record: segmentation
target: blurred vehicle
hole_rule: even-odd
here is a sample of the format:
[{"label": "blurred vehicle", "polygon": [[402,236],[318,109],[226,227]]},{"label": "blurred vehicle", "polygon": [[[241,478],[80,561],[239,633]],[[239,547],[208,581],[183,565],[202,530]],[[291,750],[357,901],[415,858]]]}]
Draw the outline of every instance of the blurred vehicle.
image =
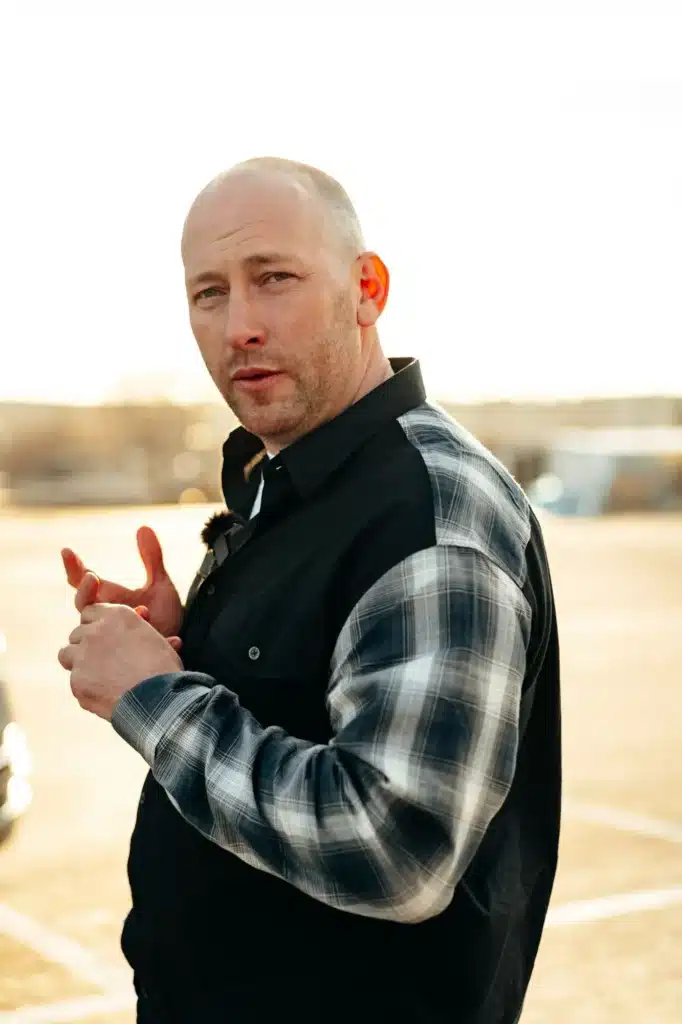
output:
[{"label": "blurred vehicle", "polygon": [[7,649],[6,638],[0,631],[0,842],[4,841],[9,835],[14,824],[30,805],[32,798],[30,779],[32,765],[28,741],[22,729],[14,719],[10,702],[9,689],[4,670],[4,655]]},{"label": "blurred vehicle", "polygon": [[536,508],[559,515],[592,516],[625,512],[654,512],[682,510],[682,428],[670,427],[570,430],[557,436],[552,443],[547,471],[540,475],[527,489],[529,499]]}]

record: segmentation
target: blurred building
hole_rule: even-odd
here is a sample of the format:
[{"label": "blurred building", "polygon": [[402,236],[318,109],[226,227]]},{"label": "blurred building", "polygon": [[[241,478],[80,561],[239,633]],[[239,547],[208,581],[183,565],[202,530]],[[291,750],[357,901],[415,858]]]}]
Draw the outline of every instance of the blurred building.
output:
[{"label": "blurred building", "polygon": [[86,407],[14,403],[0,404],[0,473],[3,483],[4,503],[20,506],[94,505],[175,503],[184,500],[218,501],[222,441],[235,422],[227,409],[214,406],[184,406],[161,402],[146,404],[123,404]]},{"label": "blurred building", "polygon": [[637,396],[620,398],[600,398],[555,402],[503,402],[472,404],[441,403],[448,411],[487,446],[513,474],[523,486],[527,486],[547,468],[555,439],[564,431],[571,429],[607,429],[625,427],[667,427],[682,426],[682,396]]},{"label": "blurred building", "polygon": [[682,427],[619,427],[608,429],[576,429],[557,434],[550,451],[547,470],[531,485],[529,496],[536,505],[556,513],[566,515],[598,515],[625,512],[682,511]]},{"label": "blurred building", "polygon": [[[8,505],[90,505],[174,503],[188,501],[222,502],[220,475],[223,441],[237,423],[227,407],[216,403],[185,405],[158,401],[121,403],[86,407],[0,402],[0,498]],[[549,470],[557,438],[568,429],[682,426],[682,398],[647,397],[547,403],[500,402],[475,404],[440,403],[500,458],[524,487]]]}]

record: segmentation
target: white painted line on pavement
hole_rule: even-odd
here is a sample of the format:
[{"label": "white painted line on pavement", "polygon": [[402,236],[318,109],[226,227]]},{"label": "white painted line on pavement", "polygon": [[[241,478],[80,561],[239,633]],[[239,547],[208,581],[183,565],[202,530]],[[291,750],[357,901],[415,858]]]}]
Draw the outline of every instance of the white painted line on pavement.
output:
[{"label": "white painted line on pavement", "polygon": [[[642,911],[653,910],[682,903],[682,885],[673,888],[617,894],[596,899],[571,902],[549,910],[546,922],[548,928],[595,922]],[[69,1024],[107,1013],[123,1012],[136,1006],[136,998],[131,986],[124,986],[119,982],[116,987],[100,995],[49,1004],[28,1006],[0,1014],[0,1024]],[[29,945],[37,952],[42,952],[37,943],[26,941],[26,933],[35,928],[39,933],[43,946],[51,944],[52,955],[43,954],[49,959],[61,963],[82,978],[88,973],[87,980],[94,981],[95,973],[99,975],[99,984],[106,988],[117,973],[120,979],[121,972],[95,967],[92,955],[72,941],[53,934],[35,923],[0,904],[0,930]],[[21,927],[15,927],[17,919],[22,923]],[[11,921],[11,928],[3,927],[7,922]]]},{"label": "white painted line on pavement", "polygon": [[94,954],[78,943],[64,936],[53,932],[38,922],[0,902],[0,932],[30,948],[45,959],[60,965],[72,973],[75,977],[99,988],[119,990],[123,985],[129,984],[129,974],[120,969],[102,964]]},{"label": "white painted line on pavement", "polygon": [[595,922],[642,911],[653,910],[682,903],[682,886],[666,889],[623,893],[590,900],[575,901],[550,909],[546,921],[547,927],[554,927]]},{"label": "white painted line on pavement", "polygon": [[566,801],[564,809],[567,816],[648,837],[661,839],[682,844],[682,825],[627,812],[615,808],[587,803]]},{"label": "white painted line on pavement", "polygon": [[133,991],[121,991],[116,993],[93,996],[55,1003],[24,1007],[14,1011],[0,1013],[0,1024],[69,1024],[109,1013],[122,1012],[134,1008],[137,1002]]}]

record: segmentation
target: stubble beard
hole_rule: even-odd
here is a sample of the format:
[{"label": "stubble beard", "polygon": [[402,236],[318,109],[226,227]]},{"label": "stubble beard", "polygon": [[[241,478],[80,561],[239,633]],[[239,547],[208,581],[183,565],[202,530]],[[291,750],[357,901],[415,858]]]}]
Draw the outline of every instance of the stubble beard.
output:
[{"label": "stubble beard", "polygon": [[344,397],[354,376],[353,355],[355,348],[353,336],[357,326],[350,298],[346,293],[340,293],[335,304],[330,324],[322,338],[318,337],[308,350],[316,357],[301,365],[302,373],[284,370],[289,393],[281,398],[270,399],[267,394],[239,395],[230,381],[219,388],[226,402],[237,419],[248,431],[263,439],[277,440],[281,437],[286,445],[309,432],[326,419],[339,413],[344,406]]}]

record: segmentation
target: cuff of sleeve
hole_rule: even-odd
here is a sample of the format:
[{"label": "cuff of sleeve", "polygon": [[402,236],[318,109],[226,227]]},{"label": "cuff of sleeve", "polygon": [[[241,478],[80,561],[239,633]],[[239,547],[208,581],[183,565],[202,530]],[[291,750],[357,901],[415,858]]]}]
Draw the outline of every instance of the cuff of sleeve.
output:
[{"label": "cuff of sleeve", "polygon": [[154,676],[144,680],[122,696],[115,706],[111,720],[114,730],[152,766],[157,746],[169,728],[176,724],[190,706],[203,700],[215,685],[215,679],[200,672],[180,671]]}]

